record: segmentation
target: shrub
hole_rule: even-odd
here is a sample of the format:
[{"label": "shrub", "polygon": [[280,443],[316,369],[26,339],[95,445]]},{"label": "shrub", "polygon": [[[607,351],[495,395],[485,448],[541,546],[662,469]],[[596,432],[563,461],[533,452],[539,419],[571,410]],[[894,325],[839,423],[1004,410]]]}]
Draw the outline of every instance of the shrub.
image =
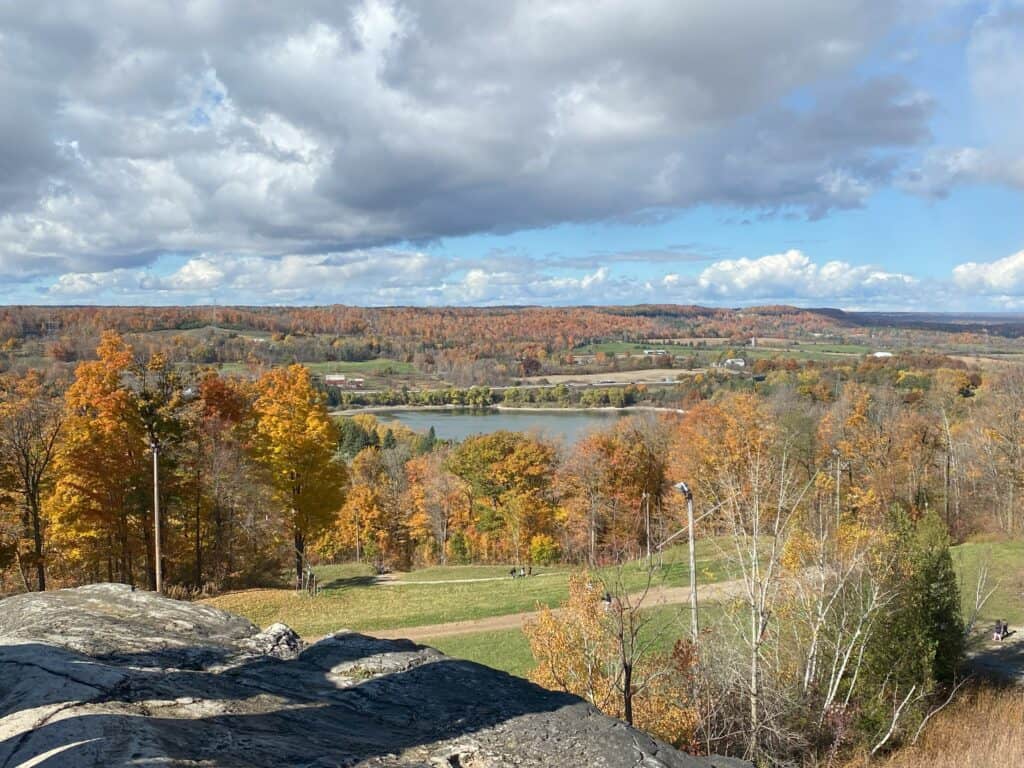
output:
[{"label": "shrub", "polygon": [[549,565],[557,561],[560,555],[560,549],[558,544],[551,536],[544,534],[538,534],[532,537],[530,544],[530,559],[532,563],[540,565]]}]

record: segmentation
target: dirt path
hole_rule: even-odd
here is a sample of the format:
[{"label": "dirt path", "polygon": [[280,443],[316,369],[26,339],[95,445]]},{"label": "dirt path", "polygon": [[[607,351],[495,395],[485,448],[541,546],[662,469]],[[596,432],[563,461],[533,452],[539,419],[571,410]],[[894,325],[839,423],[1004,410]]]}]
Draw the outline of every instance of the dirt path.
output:
[{"label": "dirt path", "polygon": [[968,667],[978,675],[1006,683],[1024,684],[1024,637],[1017,632],[1002,641],[996,641],[989,638],[984,639],[980,647],[968,653]]},{"label": "dirt path", "polygon": [[[408,639],[416,642],[479,632],[521,629],[524,622],[537,617],[540,611],[531,611],[483,618],[430,625],[367,632],[367,634],[386,639]],[[741,595],[744,586],[740,579],[704,585],[697,589],[701,602],[715,602]],[[689,587],[653,587],[644,602],[647,607],[688,603],[690,599]],[[639,592],[630,598],[639,599]]]}]

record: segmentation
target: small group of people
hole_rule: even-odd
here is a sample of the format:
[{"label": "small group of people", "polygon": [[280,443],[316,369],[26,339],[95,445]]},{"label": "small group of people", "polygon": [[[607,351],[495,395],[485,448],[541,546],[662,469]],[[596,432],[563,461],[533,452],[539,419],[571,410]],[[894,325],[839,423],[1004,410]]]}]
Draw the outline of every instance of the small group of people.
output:
[{"label": "small group of people", "polygon": [[1008,623],[1004,620],[996,620],[993,636],[993,641],[1001,641],[1007,637],[1010,633]]},{"label": "small group of people", "polygon": [[514,567],[510,570],[510,575],[512,579],[521,578],[532,576],[532,565],[524,567],[520,566],[518,569]]}]

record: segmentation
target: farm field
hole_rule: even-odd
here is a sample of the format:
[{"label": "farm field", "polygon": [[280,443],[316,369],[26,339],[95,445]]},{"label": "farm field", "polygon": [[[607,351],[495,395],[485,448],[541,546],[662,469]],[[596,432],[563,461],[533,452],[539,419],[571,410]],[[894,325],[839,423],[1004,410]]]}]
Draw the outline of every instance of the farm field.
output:
[{"label": "farm field", "polygon": [[[725,339],[694,339],[693,343],[679,344],[669,344],[617,342],[606,342],[589,345],[575,349],[574,353],[591,355],[601,352],[609,355],[626,356],[642,356],[645,350],[658,349],[672,355],[711,360],[727,352],[750,358],[773,357],[789,357],[806,360],[826,360],[844,356],[860,356],[877,351],[878,347],[852,343],[774,340],[770,345],[759,340],[757,347],[751,347],[747,344],[733,344]],[[699,342],[702,346],[694,346]]]}]

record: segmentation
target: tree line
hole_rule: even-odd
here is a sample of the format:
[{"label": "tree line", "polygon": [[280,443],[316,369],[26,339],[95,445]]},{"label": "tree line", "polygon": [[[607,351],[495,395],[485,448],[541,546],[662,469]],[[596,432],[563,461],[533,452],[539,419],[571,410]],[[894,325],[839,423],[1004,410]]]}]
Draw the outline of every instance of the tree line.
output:
[{"label": "tree line", "polygon": [[[841,499],[859,514],[878,515],[896,505],[915,515],[936,510],[956,537],[978,530],[1019,531],[1024,465],[1019,449],[1024,437],[1015,415],[1024,410],[1024,377],[1012,370],[986,383],[962,366],[906,369],[871,360],[845,372],[822,368],[767,368],[764,384],[737,391],[735,376],[691,377],[687,415],[630,418],[567,447],[535,435],[498,432],[450,445],[397,427],[387,428],[365,415],[336,421],[327,415],[325,396],[302,365],[269,369],[254,378],[225,376],[211,370],[185,373],[159,353],[139,354],[117,333],[106,333],[92,360],[79,363],[69,381],[56,380],[36,371],[0,377],[0,486],[3,490],[1,550],[12,575],[25,585],[44,586],[48,569],[60,583],[106,578],[149,584],[153,576],[151,447],[157,442],[167,571],[172,582],[207,590],[271,580],[284,556],[297,563],[357,555],[398,567],[436,562],[526,562],[543,556],[594,565],[633,556],[678,530],[682,504],[671,483],[696,479],[690,469],[672,464],[696,453],[683,428],[730,398],[749,396],[767,407],[793,443],[788,460],[808,477],[826,476],[840,486]],[[522,403],[526,393],[571,403],[568,387],[505,391],[504,399]],[[466,403],[494,401],[487,387],[465,391]],[[422,401],[450,400],[448,391],[418,393]],[[635,389],[614,390],[632,399]]]}]

